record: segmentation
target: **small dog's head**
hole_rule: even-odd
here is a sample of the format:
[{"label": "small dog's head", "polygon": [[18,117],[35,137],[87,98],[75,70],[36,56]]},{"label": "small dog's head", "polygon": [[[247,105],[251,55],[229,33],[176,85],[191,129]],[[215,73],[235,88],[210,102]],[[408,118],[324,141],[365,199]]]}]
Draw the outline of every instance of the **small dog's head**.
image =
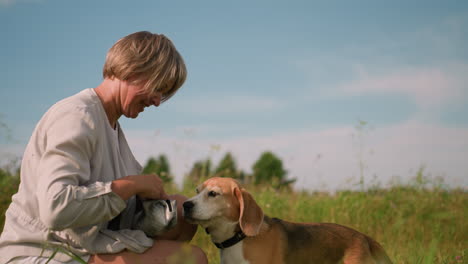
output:
[{"label": "small dog's head", "polygon": [[137,214],[136,219],[136,224],[135,228],[144,231],[147,236],[151,237],[155,237],[162,234],[166,232],[175,226],[177,222],[177,204],[176,200],[146,200],[142,202],[143,210]]},{"label": "small dog's head", "polygon": [[184,210],[183,210],[186,221],[197,224],[199,224],[203,227],[214,227],[228,223],[239,223],[241,230],[248,236],[254,236],[258,234],[261,225],[263,221],[264,214],[251,195],[239,185],[239,183],[231,178],[225,178],[215,177],[207,180],[196,189],[197,195],[189,199],[183,204]]}]

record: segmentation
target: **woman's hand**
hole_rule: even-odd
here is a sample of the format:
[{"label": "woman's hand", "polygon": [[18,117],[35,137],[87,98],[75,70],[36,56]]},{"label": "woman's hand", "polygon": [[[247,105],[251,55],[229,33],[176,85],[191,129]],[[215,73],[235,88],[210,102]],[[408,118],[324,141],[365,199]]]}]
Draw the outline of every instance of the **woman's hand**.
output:
[{"label": "woman's hand", "polygon": [[120,196],[124,201],[135,195],[137,195],[144,199],[167,199],[168,197],[164,190],[163,185],[163,181],[157,175],[152,174],[148,175],[133,175],[124,177],[113,181],[111,187],[113,192]]},{"label": "woman's hand", "polygon": [[163,186],[163,182],[161,178],[154,174],[148,175],[139,175],[129,176],[134,178],[138,186],[136,194],[141,198],[145,199],[167,199],[168,197],[165,191]]}]

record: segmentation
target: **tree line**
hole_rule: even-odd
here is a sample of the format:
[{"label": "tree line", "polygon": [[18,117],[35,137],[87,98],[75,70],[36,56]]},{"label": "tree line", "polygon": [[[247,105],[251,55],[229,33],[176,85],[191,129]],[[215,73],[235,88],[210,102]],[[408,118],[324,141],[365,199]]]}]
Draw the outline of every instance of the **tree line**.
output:
[{"label": "tree line", "polygon": [[[195,162],[189,172],[184,177],[184,183],[199,183],[208,178],[216,176],[221,177],[229,177],[234,178],[244,184],[268,185],[276,189],[291,189],[293,183],[297,180],[294,178],[288,178],[288,173],[284,168],[282,160],[270,151],[264,151],[252,166],[252,173],[249,174],[239,169],[235,159],[231,153],[227,152],[217,165],[214,165],[210,158]],[[166,183],[172,183],[174,177],[171,172],[169,162],[166,155],[162,154],[157,157],[152,157],[147,160],[143,170],[143,174],[156,174]]]}]

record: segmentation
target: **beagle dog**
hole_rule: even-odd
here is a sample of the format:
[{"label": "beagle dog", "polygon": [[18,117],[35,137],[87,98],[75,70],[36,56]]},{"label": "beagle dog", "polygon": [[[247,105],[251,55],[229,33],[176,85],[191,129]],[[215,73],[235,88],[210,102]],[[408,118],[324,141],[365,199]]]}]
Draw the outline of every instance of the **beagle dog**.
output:
[{"label": "beagle dog", "polygon": [[221,264],[299,264],[303,263],[334,264],[342,263],[349,264],[391,264],[391,261],[380,244],[368,236],[350,228],[336,224],[328,223],[293,223],[266,216],[250,194],[231,178],[214,177],[209,179],[197,188],[197,195],[187,200],[183,205],[183,212],[185,219],[189,222],[201,225],[210,235],[213,242],[220,250]]}]

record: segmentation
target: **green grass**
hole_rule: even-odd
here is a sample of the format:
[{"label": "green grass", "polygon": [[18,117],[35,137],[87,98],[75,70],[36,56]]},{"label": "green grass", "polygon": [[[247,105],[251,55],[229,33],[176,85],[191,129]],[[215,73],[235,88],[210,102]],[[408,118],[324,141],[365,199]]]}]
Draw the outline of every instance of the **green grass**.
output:
[{"label": "green grass", "polygon": [[[351,227],[371,236],[382,244],[394,263],[422,264],[431,263],[468,263],[468,193],[462,190],[454,190],[448,191],[436,188],[431,190],[408,186],[397,186],[387,189],[376,189],[364,192],[350,191],[342,191],[334,194],[324,193],[309,193],[279,192],[267,187],[251,187],[247,187],[267,215],[298,222],[330,222],[337,223]],[[200,228],[192,243],[203,248],[208,255],[210,263],[219,263],[218,250],[211,244],[208,235]],[[194,195],[193,191],[184,193],[189,196]]]},{"label": "green grass", "polygon": [[[438,187],[426,189],[416,185],[410,186],[399,185],[385,189],[376,188],[365,192],[353,191],[341,191],[334,194],[319,192],[315,193],[299,192],[278,192],[268,187],[246,186],[258,203],[268,215],[292,221],[305,222],[332,222],[349,226],[371,236],[382,244],[394,263],[422,264],[431,263],[468,263],[468,193],[461,189],[447,191]],[[10,202],[11,195],[16,192],[19,181],[11,176],[0,175],[0,231],[3,227],[4,219],[4,213]],[[219,263],[218,252],[203,229],[200,228],[191,243],[200,247],[207,253],[210,263]],[[193,186],[189,186],[180,192],[188,197],[195,194]],[[177,191],[173,186],[169,192]]]},{"label": "green grass", "polygon": [[4,230],[3,229],[5,218],[5,212],[11,202],[11,196],[15,193],[17,192],[19,184],[19,177],[16,175],[12,175],[4,170],[0,169],[0,230]]}]

